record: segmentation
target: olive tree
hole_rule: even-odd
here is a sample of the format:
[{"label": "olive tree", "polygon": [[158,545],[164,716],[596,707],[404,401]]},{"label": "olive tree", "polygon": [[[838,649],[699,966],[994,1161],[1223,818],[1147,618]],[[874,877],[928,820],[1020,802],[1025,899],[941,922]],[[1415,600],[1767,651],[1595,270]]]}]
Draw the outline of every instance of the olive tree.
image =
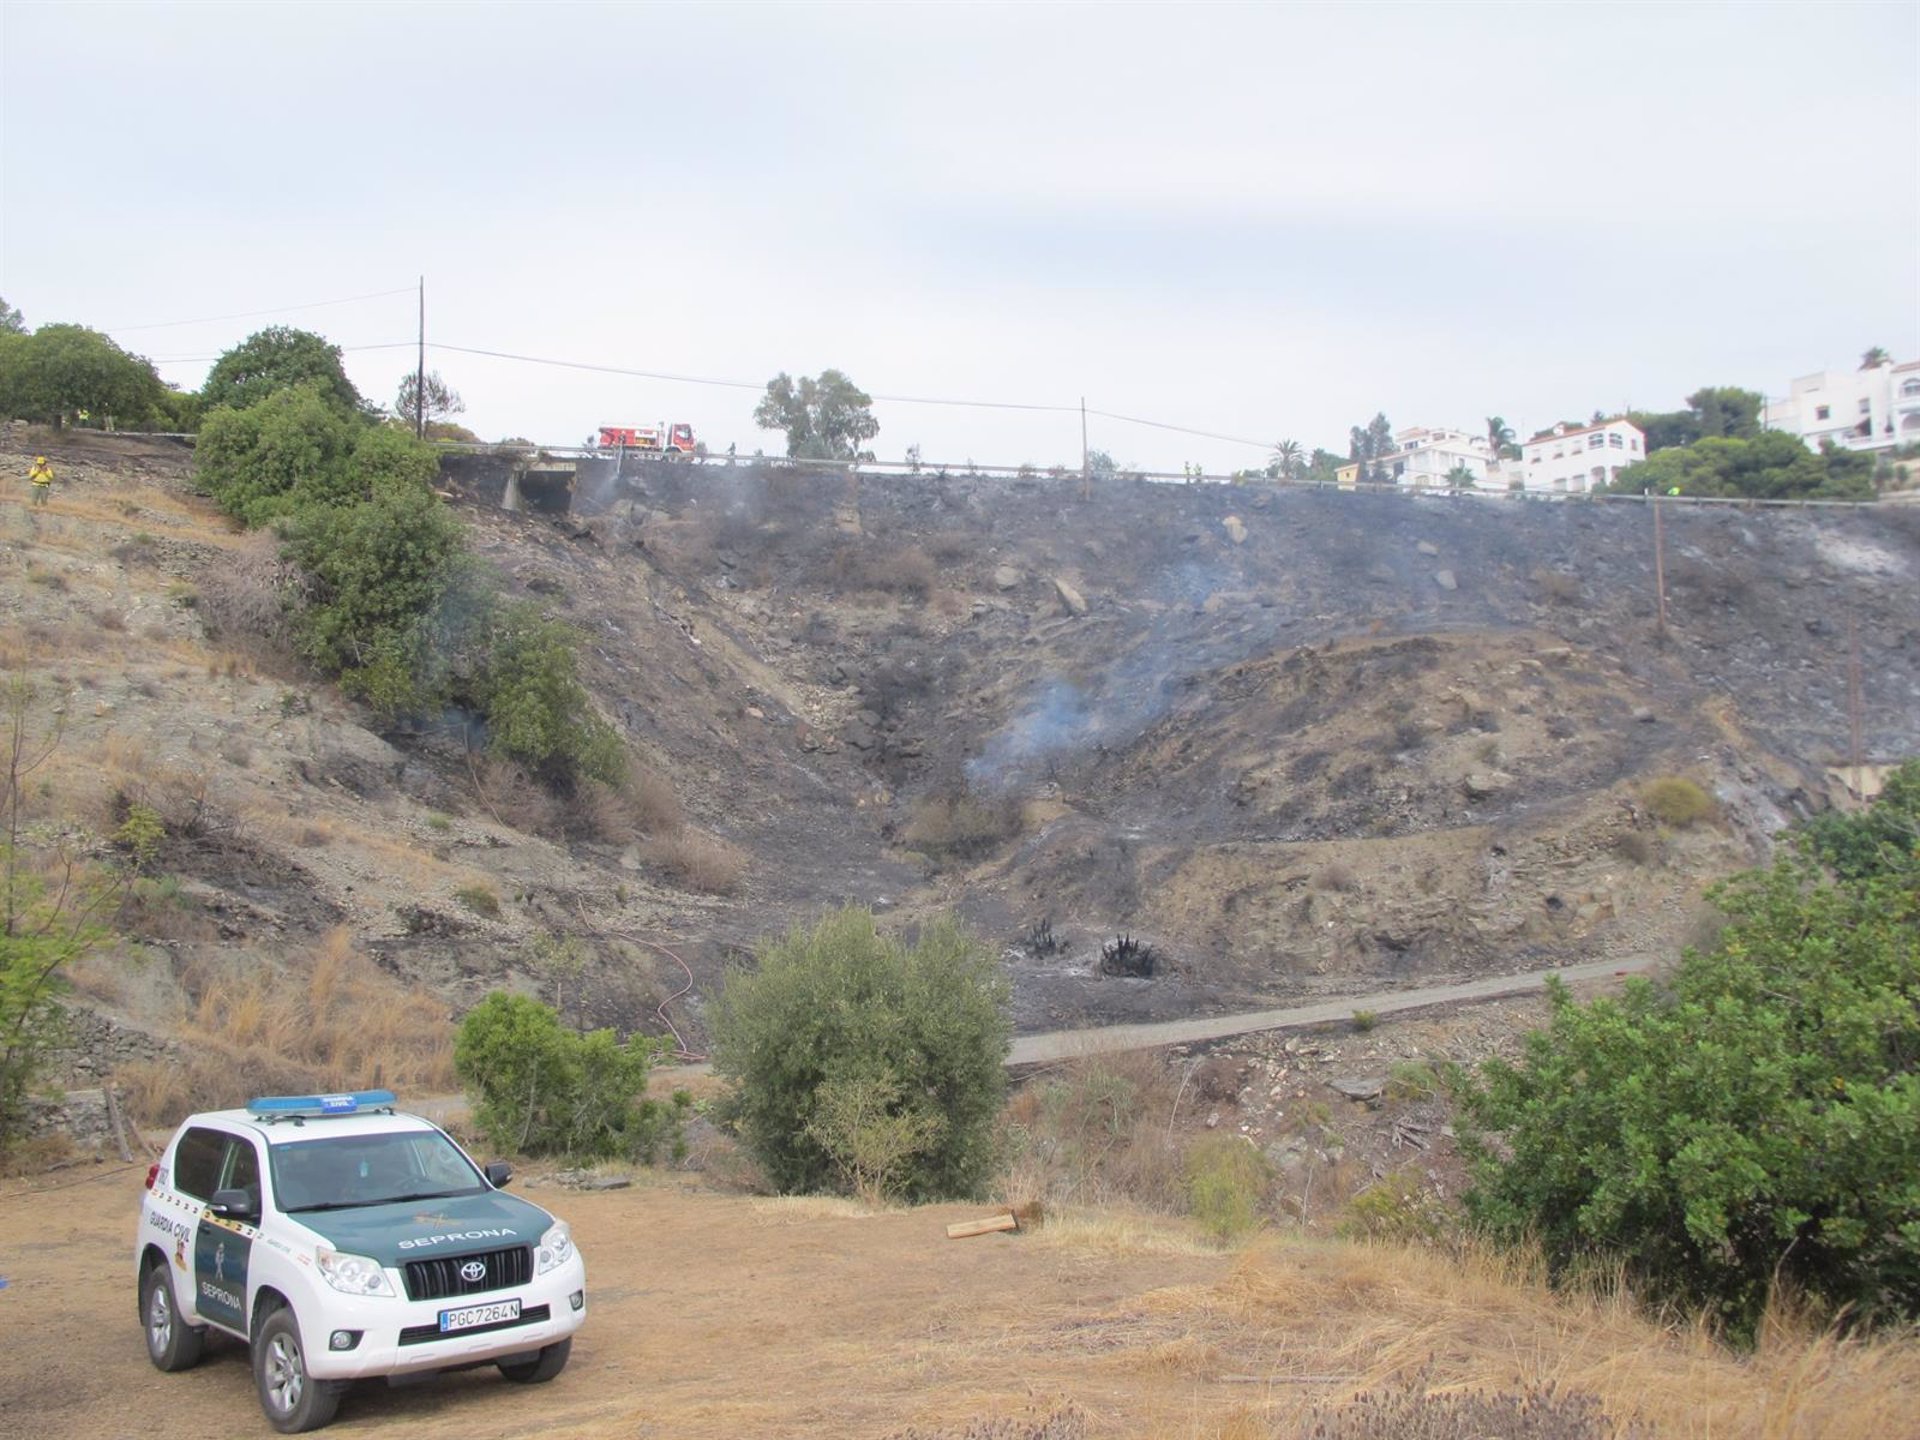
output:
[{"label": "olive tree", "polygon": [[979,1190],[994,1163],[993,1127],[1005,1093],[1004,1063],[1010,1040],[1007,985],[991,952],[951,919],[929,924],[911,943],[880,933],[870,911],[851,907],[761,944],[754,966],[732,972],[712,1011],[713,1067],[733,1085],[722,1112],[776,1187],[784,1192],[821,1190],[837,1183],[869,1193],[921,1198],[965,1196]]}]

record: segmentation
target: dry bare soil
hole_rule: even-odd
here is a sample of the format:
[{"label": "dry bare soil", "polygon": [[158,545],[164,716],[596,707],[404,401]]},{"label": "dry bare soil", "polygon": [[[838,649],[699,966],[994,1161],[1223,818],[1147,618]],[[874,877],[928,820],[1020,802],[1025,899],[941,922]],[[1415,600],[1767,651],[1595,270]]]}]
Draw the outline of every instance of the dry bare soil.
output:
[{"label": "dry bare soil", "polygon": [[[1783,1332],[1751,1360],[1737,1360],[1684,1327],[1664,1330],[1609,1300],[1557,1300],[1491,1261],[1452,1265],[1427,1252],[1276,1238],[1233,1253],[1213,1250],[1173,1223],[1115,1213],[1051,1223],[1029,1233],[947,1241],[944,1225],[982,1212],[957,1205],[869,1214],[841,1201],[751,1199],[643,1179],[635,1189],[583,1194],[533,1184],[526,1193],[569,1218],[589,1264],[591,1313],[566,1372],[549,1387],[522,1388],[479,1370],[396,1391],[377,1381],[357,1388],[329,1433],[464,1437],[553,1436],[586,1440],[767,1437],[961,1436],[976,1419],[1078,1415],[1088,1436],[1225,1440],[1302,1434],[1314,1408],[1418,1372],[1437,1390],[1554,1385],[1600,1398],[1615,1420],[1637,1414],[1659,1437],[1754,1437],[1759,1440],[1899,1440],[1920,1413],[1920,1358],[1910,1343],[1852,1347]],[[43,1440],[184,1440],[264,1433],[243,1349],[220,1346],[194,1371],[168,1376],[147,1365],[129,1268],[139,1172],[121,1170],[43,1196],[7,1194],[0,1234],[0,1430]]]}]

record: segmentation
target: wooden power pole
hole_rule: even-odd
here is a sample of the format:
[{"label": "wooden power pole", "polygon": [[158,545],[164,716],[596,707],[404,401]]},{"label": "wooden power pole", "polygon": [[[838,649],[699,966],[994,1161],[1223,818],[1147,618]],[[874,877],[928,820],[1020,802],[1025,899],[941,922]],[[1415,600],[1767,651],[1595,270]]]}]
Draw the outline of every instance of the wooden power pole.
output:
[{"label": "wooden power pole", "polygon": [[1090,452],[1088,448],[1088,438],[1086,404],[1084,396],[1080,399],[1080,412],[1082,424],[1083,457],[1081,497],[1086,500],[1091,498]]},{"label": "wooden power pole", "polygon": [[424,384],[425,375],[424,364],[424,275],[419,277],[418,344],[416,378],[416,410],[415,425],[416,439],[424,439],[425,411],[426,394]]},{"label": "wooden power pole", "polygon": [[1663,638],[1667,628],[1667,615],[1666,592],[1664,580],[1664,538],[1661,499],[1655,495],[1651,500],[1654,524],[1654,563],[1658,609],[1657,632]]}]

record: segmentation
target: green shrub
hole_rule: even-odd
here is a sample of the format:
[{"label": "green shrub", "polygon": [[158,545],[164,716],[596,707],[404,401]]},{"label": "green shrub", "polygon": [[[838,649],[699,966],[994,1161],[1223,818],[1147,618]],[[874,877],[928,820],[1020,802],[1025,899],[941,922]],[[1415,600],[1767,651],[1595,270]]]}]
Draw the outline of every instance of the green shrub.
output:
[{"label": "green shrub", "polygon": [[883,1066],[866,1073],[851,1073],[824,1080],[815,1093],[813,1112],[806,1126],[807,1134],[823,1148],[856,1196],[871,1204],[885,1203],[899,1192],[914,1160],[935,1148],[945,1127],[945,1118],[934,1110],[904,1106],[904,1088],[899,1078]]},{"label": "green shrub", "polygon": [[474,913],[488,919],[497,919],[502,912],[497,894],[490,887],[478,885],[460,888],[455,893],[455,898]]},{"label": "green shrub", "polygon": [[308,598],[295,623],[301,651],[385,717],[436,709],[448,690],[448,668],[462,657],[435,625],[444,599],[463,581],[465,540],[459,523],[427,487],[391,479],[358,504],[307,509],[289,527],[290,552],[309,577]]},{"label": "green shrub", "polygon": [[577,676],[577,632],[563,622],[547,619],[528,601],[500,605],[490,617],[486,633],[486,657],[475,686],[475,696],[487,717],[491,747],[501,755],[523,763],[549,779],[568,779],[581,774],[615,786],[626,779],[626,757],[616,731],[593,710],[589,695]]},{"label": "green shrub", "polygon": [[1803,827],[1804,844],[1810,853],[1842,879],[1857,880],[1920,869],[1920,759],[1909,759],[1888,775],[1872,806],[1862,813],[1829,812],[1813,819]]},{"label": "green shrub", "polygon": [[1445,1233],[1449,1217],[1447,1207],[1440,1198],[1427,1190],[1418,1171],[1405,1169],[1392,1172],[1352,1197],[1336,1231],[1342,1238],[1407,1243],[1429,1243]]},{"label": "green shrub", "polygon": [[1693,781],[1680,777],[1663,777],[1649,782],[1642,790],[1642,800],[1649,812],[1663,824],[1676,829],[1683,829],[1710,818],[1716,813],[1715,803],[1710,795]]},{"label": "green shrub", "polygon": [[626,1157],[650,1162],[664,1145],[677,1155],[682,1151],[681,1128],[692,1098],[682,1090],[666,1102],[643,1098],[651,1065],[667,1048],[669,1042],[637,1035],[619,1043],[610,1029],[582,1034],[562,1028],[553,1009],[523,996],[494,992],[464,1018],[455,1042],[455,1070],[473,1101],[474,1120],[493,1145],[510,1152],[585,1158]]},{"label": "green shrub", "polygon": [[1248,1141],[1236,1135],[1213,1134],[1202,1137],[1188,1151],[1185,1168],[1189,1211],[1211,1236],[1226,1243],[1252,1231],[1259,1223],[1261,1206],[1272,1174],[1266,1160]]},{"label": "green shrub", "polygon": [[1730,920],[1708,951],[1687,951],[1667,984],[1630,979],[1622,997],[1577,1004],[1563,985],[1553,984],[1551,1027],[1528,1037],[1522,1063],[1488,1062],[1478,1083],[1463,1088],[1462,1142],[1475,1167],[1468,1213],[1497,1236],[1537,1238],[1556,1268],[1622,1258],[1643,1289],[1657,1298],[1713,1307],[1735,1336],[1750,1336],[1776,1282],[1857,1317],[1920,1316],[1920,957],[1920,902],[1903,876],[1831,884],[1802,863],[1784,861],[1717,886],[1709,897]]},{"label": "green shrub", "polygon": [[889,1191],[914,1199],[975,1194],[994,1161],[993,1130],[1005,1089],[1004,1060],[1010,1037],[1007,985],[991,952],[949,919],[927,925],[911,946],[877,931],[871,912],[854,907],[762,944],[754,967],[732,972],[711,1014],[713,1068],[734,1085],[720,1112],[781,1192],[811,1191],[858,1179],[853,1170],[883,1175]]},{"label": "green shrub", "polygon": [[1417,1060],[1398,1061],[1391,1065],[1384,1096],[1391,1101],[1415,1101],[1433,1098],[1439,1095],[1443,1088],[1440,1076],[1429,1062]]},{"label": "green shrub", "polygon": [[1355,1031],[1361,1033],[1370,1032],[1378,1024],[1378,1017],[1377,1012],[1366,1009],[1358,1009],[1353,1012],[1351,1022]]},{"label": "green shrub", "polygon": [[195,471],[199,485],[229,514],[248,526],[263,525],[310,505],[343,503],[354,490],[353,452],[362,427],[347,414],[328,404],[314,388],[301,387],[277,391],[248,409],[216,408],[205,414],[195,448]]}]

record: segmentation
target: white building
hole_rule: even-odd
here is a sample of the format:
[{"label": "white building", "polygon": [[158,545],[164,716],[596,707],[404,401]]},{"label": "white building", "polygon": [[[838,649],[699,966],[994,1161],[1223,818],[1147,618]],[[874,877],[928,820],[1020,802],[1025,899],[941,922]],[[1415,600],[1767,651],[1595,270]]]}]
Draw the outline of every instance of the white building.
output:
[{"label": "white building", "polygon": [[1577,429],[1562,425],[1524,442],[1520,464],[1521,488],[1534,492],[1568,494],[1588,493],[1618,479],[1624,468],[1646,458],[1644,433],[1625,419],[1617,419]]},{"label": "white building", "polygon": [[1896,365],[1890,361],[1869,369],[1821,372],[1792,380],[1788,397],[1767,402],[1764,412],[1765,427],[1797,435],[1811,448],[1818,449],[1824,441],[1849,449],[1873,451],[1920,442],[1920,360]]},{"label": "white building", "polygon": [[[1445,428],[1412,427],[1394,433],[1395,451],[1376,463],[1397,486],[1418,489],[1451,489],[1451,477],[1456,470],[1464,470],[1476,488],[1487,487],[1491,457],[1486,436]],[[1358,463],[1351,463],[1336,470],[1337,482],[1344,487],[1351,487],[1358,477]]]}]

